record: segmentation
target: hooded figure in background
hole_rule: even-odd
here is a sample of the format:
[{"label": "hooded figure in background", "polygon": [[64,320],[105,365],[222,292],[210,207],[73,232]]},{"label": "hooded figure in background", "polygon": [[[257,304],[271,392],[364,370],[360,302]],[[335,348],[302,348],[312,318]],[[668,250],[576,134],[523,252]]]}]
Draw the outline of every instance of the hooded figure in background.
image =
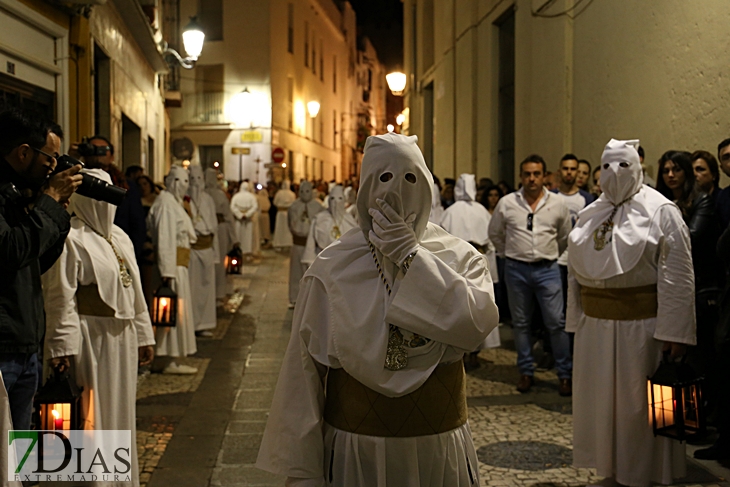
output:
[{"label": "hooded figure in background", "polygon": [[236,221],[236,232],[242,253],[249,261],[254,250],[254,224],[258,224],[253,218],[258,215],[258,205],[257,198],[251,193],[249,181],[243,181],[240,186],[238,193],[231,198],[230,208]]},{"label": "hooded figure in background", "polygon": [[429,217],[429,221],[437,225],[441,225],[442,220],[444,212],[444,208],[441,202],[440,191],[438,185],[434,182],[433,186],[431,208],[431,212]]},{"label": "hooded figure in background", "polygon": [[[134,439],[136,411],[135,405],[138,365],[151,363],[154,353],[154,338],[132,242],[120,228],[113,224],[116,206],[73,193],[69,209],[75,215],[71,221],[71,228],[61,256],[43,278],[46,317],[45,356],[54,370],[66,372],[73,358],[74,381],[82,388],[82,417],[85,430],[131,430]],[[130,456],[132,485],[139,486],[136,444],[133,440]],[[85,173],[111,183],[111,177],[101,169],[89,169]],[[103,485],[131,485],[126,482],[103,482]]]},{"label": "hooded figure in background", "polygon": [[188,193],[190,200],[190,212],[196,234],[196,241],[191,247],[191,257],[189,271],[191,289],[194,326],[195,331],[202,336],[212,336],[211,330],[217,326],[216,307],[216,281],[215,266],[219,262],[217,234],[218,224],[215,201],[205,190],[204,172],[200,165],[189,166],[190,183]]},{"label": "hooded figure in background", "polygon": [[[302,280],[290,337],[256,467],[288,477],[288,485],[370,487],[417,485],[470,486],[479,484],[478,463],[467,421],[465,378],[461,357],[478,346],[499,321],[487,261],[472,246],[428,222],[433,182],[414,137],[391,134],[367,138],[357,202],[361,228],[352,230],[321,252]],[[443,383],[452,394],[434,392]]]},{"label": "hooded figure in background", "polygon": [[311,225],[313,219],[316,215],[324,210],[319,202],[314,199],[312,184],[308,181],[304,181],[300,184],[299,191],[299,198],[289,207],[288,214],[289,228],[292,234],[293,242],[290,253],[289,296],[290,308],[295,304],[299,290],[299,282],[303,275],[306,268],[302,263],[302,258],[304,254]]},{"label": "hooded figure in background", "polygon": [[344,189],[345,205],[345,210],[356,223],[359,227],[359,221],[358,221],[356,201],[357,197],[357,191],[353,186],[349,186]]},{"label": "hooded figure in background", "polygon": [[296,199],[295,193],[290,190],[290,184],[288,180],[281,183],[281,188],[274,197],[273,204],[277,209],[275,229],[273,239],[273,247],[276,249],[291,247],[293,243],[292,236],[289,228],[287,211]]},{"label": "hooded figure in background", "polygon": [[[184,206],[184,201],[189,185],[189,174],[182,166],[172,166],[165,180],[166,189],[159,194],[151,208],[148,217],[148,224],[155,247],[161,278],[171,287],[178,297],[176,327],[157,327],[156,336],[157,345],[156,354],[161,357],[183,357],[194,354],[197,350],[193,320],[192,301],[189,276],[190,254],[191,245],[196,241],[197,236],[189,214]],[[197,372],[196,368],[171,361],[164,370],[165,373],[178,374],[192,374]]]},{"label": "hooded figure in background", "polygon": [[256,194],[260,213],[259,216],[259,231],[261,240],[263,240],[264,244],[268,244],[271,239],[271,231],[270,226],[269,211],[271,207],[271,203],[267,189],[263,186]]},{"label": "hooded figure in background", "polygon": [[331,189],[327,198],[328,205],[328,209],[317,214],[312,221],[311,228],[308,234],[305,250],[301,260],[302,264],[308,267],[313,263],[316,257],[321,251],[350,230],[358,226],[356,222],[345,210],[345,205],[344,192],[342,186],[336,185]]},{"label": "hooded figure in background", "polygon": [[224,299],[227,295],[232,293],[231,285],[226,278],[226,271],[224,264],[226,255],[238,242],[234,227],[235,221],[230,208],[230,203],[225,193],[218,185],[218,170],[209,167],[205,172],[205,191],[212,197],[215,207],[215,211],[217,222],[217,247],[213,247],[217,254],[219,259],[215,262],[216,284],[216,298],[220,300]]},{"label": "hooded figure in background", "polygon": [[[495,248],[489,239],[488,230],[491,216],[483,205],[475,201],[477,191],[475,175],[471,174],[462,174],[457,181],[454,189],[455,203],[442,212],[441,226],[449,233],[470,243],[487,257],[490,273],[493,283],[499,283]],[[490,334],[480,348],[495,348],[501,345],[499,331],[496,327]],[[471,354],[469,365],[478,366],[475,355],[478,351]]]},{"label": "hooded figure in background", "polygon": [[578,214],[578,221],[569,236],[568,249],[569,280],[566,331],[575,332],[573,385],[574,449],[575,467],[596,468],[599,476],[612,478],[619,484],[634,487],[648,486],[652,483],[670,484],[676,479],[685,475],[685,447],[678,442],[653,435],[648,406],[647,377],[654,375],[665,349],[674,357],[682,354],[685,346],[695,344],[694,277],[688,229],[677,206],[655,190],[642,184],[643,178],[637,150],[639,140],[620,141],[612,139],[606,146],[601,159],[601,196]]}]

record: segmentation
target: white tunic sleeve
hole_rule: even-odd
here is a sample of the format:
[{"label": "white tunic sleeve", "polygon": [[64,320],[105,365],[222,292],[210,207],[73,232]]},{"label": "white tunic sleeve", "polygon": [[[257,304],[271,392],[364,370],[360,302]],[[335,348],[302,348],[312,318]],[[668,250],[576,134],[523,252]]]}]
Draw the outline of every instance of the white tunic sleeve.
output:
[{"label": "white tunic sleeve", "polygon": [[436,256],[424,248],[420,248],[414,258],[395,295],[386,313],[386,321],[433,340],[465,350],[474,350],[499,323],[498,311],[494,299],[492,282],[485,257],[476,253],[459,267],[458,273]]},{"label": "white tunic sleeve", "polygon": [[656,326],[654,334],[654,339],[691,345],[696,345],[695,291],[693,267],[689,232],[678,208],[666,204],[657,213],[663,238],[659,245],[658,276],[657,282],[658,300],[658,310]]},{"label": "white tunic sleeve", "polygon": [[45,347],[49,358],[77,355],[80,350],[81,341],[79,316],[77,311],[75,297],[78,284],[78,277],[80,262],[73,241],[67,240],[61,255],[55,263],[42,277],[46,318],[46,326]]},{"label": "white tunic sleeve", "polygon": [[572,268],[568,265],[568,283],[567,302],[565,324],[565,331],[575,333],[580,319],[583,312],[580,294],[580,284],[575,277],[573,273]]},{"label": "white tunic sleeve", "polygon": [[161,204],[158,210],[158,214],[154,215],[156,222],[154,236],[160,274],[163,278],[177,278],[177,216],[175,210],[172,206],[172,202]]},{"label": "white tunic sleeve", "polygon": [[325,366],[315,361],[309,349],[313,348],[314,353],[322,352],[326,345],[321,343],[322,337],[318,336],[317,330],[303,322],[303,316],[318,316],[325,329],[329,319],[329,306],[324,288],[318,280],[310,278],[302,281],[292,326],[291,336],[277,383],[269,416],[255,467],[277,474],[300,479],[323,478],[324,453],[323,426],[324,396],[323,378],[327,370]]}]

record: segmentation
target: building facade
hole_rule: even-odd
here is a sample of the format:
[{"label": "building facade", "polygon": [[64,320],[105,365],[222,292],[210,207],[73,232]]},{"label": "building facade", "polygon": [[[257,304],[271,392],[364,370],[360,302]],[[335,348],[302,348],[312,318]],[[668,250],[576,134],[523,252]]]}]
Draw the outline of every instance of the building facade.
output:
[{"label": "building facade", "polygon": [[[167,125],[160,80],[167,69],[158,45],[159,31],[137,0],[110,0],[94,6],[89,2],[78,3],[71,7],[61,7],[55,2],[36,0],[1,0],[0,5],[0,22],[4,26],[0,35],[0,63],[5,69],[0,75],[1,108],[18,107],[34,111],[59,123],[65,131],[64,149],[85,136],[104,135],[115,145],[117,165],[123,168],[132,165],[141,165],[159,181],[169,165],[166,147]],[[148,12],[154,14],[154,8],[148,7]]]},{"label": "building facade", "polygon": [[408,117],[403,130],[418,135],[426,158],[436,175],[449,178],[467,172],[499,180],[516,181],[519,162],[530,153],[540,153],[548,162],[548,169],[555,170],[562,153],[573,152],[595,164],[609,138],[640,138],[650,166],[667,149],[706,149],[713,153],[718,142],[730,135],[730,122],[720,112],[730,97],[730,66],[721,59],[729,41],[720,34],[728,5],[723,0],[643,2],[552,0],[404,0],[404,62],[408,78],[405,101]]},{"label": "building facade", "polygon": [[[191,163],[209,165],[219,161],[227,179],[236,180],[248,178],[253,181],[315,179],[342,180],[358,173],[360,128],[364,127],[372,133],[383,130],[385,90],[384,72],[373,50],[368,56],[372,81],[368,86],[361,85],[362,53],[358,43],[355,13],[349,3],[330,0],[269,0],[258,2],[239,2],[235,0],[180,0],[180,26],[184,25],[190,16],[198,16],[206,34],[206,42],[201,59],[193,70],[180,73],[181,107],[169,109],[174,157],[176,141],[181,149],[179,156],[190,154]],[[285,156],[281,164],[272,160],[272,150],[281,148]]]}]

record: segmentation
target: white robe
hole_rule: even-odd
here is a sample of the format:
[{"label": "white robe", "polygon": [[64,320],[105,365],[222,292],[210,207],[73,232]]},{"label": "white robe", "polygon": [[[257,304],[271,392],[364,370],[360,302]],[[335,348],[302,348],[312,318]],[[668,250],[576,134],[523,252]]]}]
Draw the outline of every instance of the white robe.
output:
[{"label": "white robe", "polygon": [[162,278],[172,278],[172,289],[178,295],[176,327],[157,327],[156,336],[157,346],[155,355],[177,357],[195,354],[197,350],[193,320],[191,294],[188,267],[177,265],[177,247],[189,249],[196,240],[195,231],[190,218],[183,207],[169,191],[162,191],[151,208],[148,217],[148,227],[151,231],[157,254],[159,271]]},{"label": "white robe", "polygon": [[223,299],[228,294],[232,293],[231,285],[226,277],[225,258],[228,252],[232,249],[235,242],[237,242],[234,225],[235,220],[230,209],[230,203],[224,192],[216,185],[212,187],[207,186],[206,191],[214,200],[216,216],[220,215],[222,221],[219,221],[216,235],[218,245],[217,250],[219,258],[215,265],[216,279],[216,298]]},{"label": "white robe", "polygon": [[267,241],[271,240],[271,234],[269,212],[271,205],[269,198],[267,189],[261,189],[256,195],[260,212],[258,218],[260,230],[260,238]]},{"label": "white robe", "polygon": [[[668,484],[685,474],[685,445],[663,437],[654,437],[648,409],[647,377],[653,375],[660,362],[662,345],[667,341],[695,345],[694,284],[689,234],[678,209],[671,204],[660,208],[650,224],[646,246],[636,265],[625,273],[603,280],[591,280],[576,274],[569,260],[569,280],[566,331],[575,332],[573,385],[574,467],[596,468],[598,475],[615,478],[618,483],[634,487],[648,486],[652,482]],[[649,319],[630,321],[604,320],[586,316],[581,306],[580,287],[607,288],[624,288],[656,284],[658,288],[658,317]]]},{"label": "white robe", "polygon": [[206,235],[213,235],[213,244],[211,248],[199,250],[191,249],[191,257],[189,269],[190,286],[192,294],[193,321],[195,331],[200,331],[213,329],[217,326],[216,305],[216,266],[219,262],[217,232],[218,226],[216,213],[215,202],[209,194],[201,191],[198,203],[192,198],[190,202],[191,212],[193,216],[193,223],[197,236]]},{"label": "white robe", "polygon": [[272,244],[274,248],[280,248],[291,247],[293,244],[292,237],[288,223],[288,209],[296,199],[295,193],[288,189],[281,189],[276,192],[273,203],[277,208],[277,212],[275,230]]},{"label": "white robe", "polygon": [[[461,360],[464,352],[475,348],[498,322],[491,281],[483,257],[462,241],[451,237],[438,227],[429,224],[407,274],[399,273],[391,296],[387,295],[361,229],[354,229],[322,252],[302,281],[290,339],[256,465],[261,469],[294,478],[312,479],[310,485],[325,486],[325,472],[333,471],[333,481],[327,484],[340,487],[433,486],[465,487],[479,484],[478,463],[468,424],[442,434],[403,438],[389,438],[360,435],[330,427],[323,419],[324,389],[321,379],[328,368],[342,368],[369,387],[390,397],[406,395],[424,383],[438,364]],[[385,321],[397,324],[406,335],[411,332],[433,339],[419,348],[408,348],[409,359],[407,368],[393,372],[383,368],[388,338],[388,327]],[[463,306],[439,306],[454,299],[463,300]],[[332,278],[330,269],[339,275]]]},{"label": "white robe", "polygon": [[[291,206],[288,211],[288,218],[289,228],[292,235],[306,239],[309,234],[312,219],[325,209],[315,200],[311,200],[307,203],[298,198]],[[300,245],[292,244],[290,252],[289,296],[289,303],[295,303],[299,292],[299,283],[305,272],[306,266],[302,264],[302,259],[305,249],[305,245]]]},{"label": "white robe", "polygon": [[258,205],[256,197],[251,193],[245,189],[239,191],[232,199],[230,205],[231,210],[236,221],[236,232],[241,248],[243,255],[250,254],[254,251],[254,225],[258,224],[254,219],[254,215],[258,214]]},{"label": "white robe", "polygon": [[[8,438],[8,431],[13,429],[9,403],[6,389],[2,377],[2,373],[0,370],[0,434],[3,439]],[[15,455],[17,463],[17,456],[14,448],[9,448],[7,440],[0,442],[0,457],[3,461],[0,461],[0,486],[5,487],[22,487],[22,483],[18,481],[7,481],[7,469],[9,454]]]},{"label": "white robe", "polygon": [[336,240],[335,225],[339,228],[340,235],[343,235],[353,228],[358,228],[357,224],[347,212],[343,212],[341,221],[336,222],[329,211],[323,211],[316,215],[312,222],[310,230],[307,239],[307,243],[301,261],[305,266],[311,265],[314,261],[317,255]]},{"label": "white robe", "polygon": [[[111,246],[78,218],[74,218],[63,252],[52,268],[43,275],[43,282],[46,316],[45,359],[73,355],[73,372],[76,383],[82,388],[82,416],[85,430],[132,430],[132,485],[139,486],[139,475],[135,436],[138,347],[151,345],[155,342],[131,239],[117,226],[112,227],[112,240],[125,262],[133,281],[130,287],[124,288],[121,283],[118,261]],[[80,315],[76,305],[75,297],[78,286],[96,284],[102,300],[115,311],[115,317],[104,317]],[[91,485],[124,486],[131,484],[123,482],[98,482]]]}]

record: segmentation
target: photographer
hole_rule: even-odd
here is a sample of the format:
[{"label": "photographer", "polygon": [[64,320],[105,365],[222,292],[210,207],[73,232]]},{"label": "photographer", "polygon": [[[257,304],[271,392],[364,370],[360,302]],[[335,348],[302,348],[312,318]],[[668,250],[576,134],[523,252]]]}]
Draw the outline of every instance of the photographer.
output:
[{"label": "photographer", "polygon": [[114,185],[128,190],[126,197],[117,209],[114,224],[120,227],[131,239],[135,250],[135,256],[138,263],[142,261],[147,231],[145,221],[145,213],[141,200],[141,192],[135,182],[127,179],[118,167],[114,163],[114,145],[105,137],[98,134],[88,139],[84,139],[81,143],[72,145],[69,151],[70,155],[83,158],[86,168],[91,169],[97,168],[103,170],[109,174]]},{"label": "photographer", "polygon": [[69,197],[81,183],[80,165],[49,177],[56,166],[61,148],[62,131],[55,123],[40,123],[17,111],[0,113],[0,222],[0,298],[0,368],[8,395],[14,427],[19,430],[29,430],[33,399],[38,383],[38,351],[45,328],[41,287],[41,274],[51,267],[61,253],[70,227],[70,216],[65,210]]}]

